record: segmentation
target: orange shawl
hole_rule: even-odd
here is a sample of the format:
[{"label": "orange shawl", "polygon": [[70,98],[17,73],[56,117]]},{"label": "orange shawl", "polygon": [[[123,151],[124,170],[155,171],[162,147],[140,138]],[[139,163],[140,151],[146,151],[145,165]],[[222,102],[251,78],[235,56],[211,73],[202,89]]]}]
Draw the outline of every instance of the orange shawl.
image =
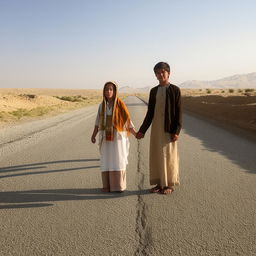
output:
[{"label": "orange shawl", "polygon": [[[128,110],[125,104],[121,99],[117,97],[117,85],[113,82],[108,82],[104,84],[103,93],[103,99],[101,112],[100,117],[100,130],[105,130],[106,134],[106,140],[113,140],[114,136],[114,129],[115,129],[120,132],[122,131],[126,131],[128,136],[129,135],[130,117]],[[111,123],[106,122],[105,115],[107,103],[107,101],[104,95],[104,91],[105,87],[108,84],[112,84],[115,88],[114,102],[112,110],[111,121]]]}]

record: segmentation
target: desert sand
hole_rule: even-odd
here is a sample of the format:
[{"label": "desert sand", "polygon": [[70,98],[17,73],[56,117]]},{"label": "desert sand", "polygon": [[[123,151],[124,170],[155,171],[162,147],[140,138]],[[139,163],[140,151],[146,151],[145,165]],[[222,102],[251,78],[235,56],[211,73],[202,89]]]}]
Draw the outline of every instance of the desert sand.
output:
[{"label": "desert sand", "polygon": [[29,120],[34,119],[65,112],[75,109],[87,106],[88,105],[97,104],[101,101],[102,97],[102,90],[78,90],[56,89],[10,89],[0,88],[0,124],[1,126]]}]

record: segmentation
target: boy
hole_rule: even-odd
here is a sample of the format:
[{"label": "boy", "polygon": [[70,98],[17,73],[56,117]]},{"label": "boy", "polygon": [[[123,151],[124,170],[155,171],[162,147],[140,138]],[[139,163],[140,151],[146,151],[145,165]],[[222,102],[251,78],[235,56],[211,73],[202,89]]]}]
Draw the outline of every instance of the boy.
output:
[{"label": "boy", "polygon": [[170,69],[169,63],[159,62],[154,66],[154,72],[159,83],[160,84],[151,89],[148,104],[148,108],[147,113],[136,137],[138,139],[142,139],[152,122],[150,144],[149,168],[150,170],[150,184],[156,186],[149,191],[153,193],[171,194],[174,190],[173,186],[179,184],[179,159],[177,147],[177,142],[181,128],[181,95],[179,87],[169,83]]}]

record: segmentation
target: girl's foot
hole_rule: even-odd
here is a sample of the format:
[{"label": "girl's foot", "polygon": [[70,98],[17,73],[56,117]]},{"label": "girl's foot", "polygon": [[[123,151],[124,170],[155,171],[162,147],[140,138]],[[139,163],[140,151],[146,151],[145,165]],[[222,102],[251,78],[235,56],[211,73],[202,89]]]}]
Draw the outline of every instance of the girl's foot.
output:
[{"label": "girl's foot", "polygon": [[107,193],[105,192],[110,192],[110,189],[108,188],[102,188],[102,192]]},{"label": "girl's foot", "polygon": [[161,191],[161,187],[158,185],[150,189],[150,193],[157,193]]},{"label": "girl's foot", "polygon": [[175,190],[171,187],[165,187],[161,190],[161,194],[166,194],[164,195],[169,194],[170,194]]}]

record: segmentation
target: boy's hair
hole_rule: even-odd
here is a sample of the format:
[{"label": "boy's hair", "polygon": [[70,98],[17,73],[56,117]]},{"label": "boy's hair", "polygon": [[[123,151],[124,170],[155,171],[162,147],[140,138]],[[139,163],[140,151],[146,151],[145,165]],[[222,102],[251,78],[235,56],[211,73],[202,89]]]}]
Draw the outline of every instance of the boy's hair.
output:
[{"label": "boy's hair", "polygon": [[157,63],[154,67],[154,72],[155,74],[157,70],[162,69],[163,69],[169,73],[170,73],[170,67],[168,63],[164,62],[161,62]]}]

